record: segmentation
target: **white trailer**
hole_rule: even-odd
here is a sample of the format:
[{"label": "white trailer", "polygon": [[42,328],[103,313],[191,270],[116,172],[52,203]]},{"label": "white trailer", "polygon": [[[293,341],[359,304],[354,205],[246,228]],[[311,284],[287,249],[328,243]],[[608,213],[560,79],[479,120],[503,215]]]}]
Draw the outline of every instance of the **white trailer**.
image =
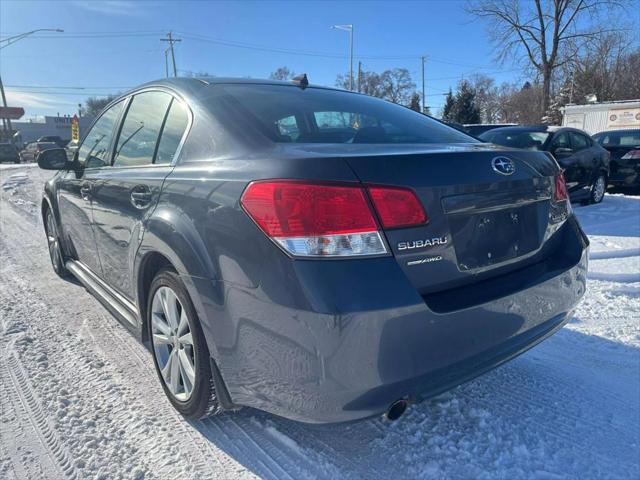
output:
[{"label": "white trailer", "polygon": [[627,101],[622,101],[602,103],[596,103],[584,105],[568,105],[563,108],[563,126],[571,127],[581,129],[592,135],[602,131],[609,130],[635,128],[640,128],[640,100],[631,100]]}]

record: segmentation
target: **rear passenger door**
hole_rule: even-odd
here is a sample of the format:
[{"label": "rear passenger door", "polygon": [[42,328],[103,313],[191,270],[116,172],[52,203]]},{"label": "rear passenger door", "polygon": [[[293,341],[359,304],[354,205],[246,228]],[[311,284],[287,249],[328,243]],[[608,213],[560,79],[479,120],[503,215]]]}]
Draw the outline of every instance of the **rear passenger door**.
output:
[{"label": "rear passenger door", "polygon": [[573,132],[569,132],[576,161],[578,172],[577,178],[579,183],[579,187],[583,189],[590,187],[591,181],[598,162],[597,154],[594,150],[593,145],[593,141],[588,137],[578,132]]},{"label": "rear passenger door", "polygon": [[93,215],[97,246],[104,279],[109,285],[134,303],[134,287],[132,277],[134,258],[142,237],[142,226],[146,218],[151,214],[157,203],[164,179],[171,172],[178,148],[189,123],[189,112],[186,105],[166,91],[152,90],[135,94],[130,99],[116,139],[112,165],[102,170],[100,179],[95,184],[93,194]]},{"label": "rear passenger door", "polygon": [[580,171],[579,158],[573,148],[568,131],[555,133],[551,143],[550,150],[564,171],[564,175],[569,192],[575,192],[580,188],[581,182],[581,175]]}]

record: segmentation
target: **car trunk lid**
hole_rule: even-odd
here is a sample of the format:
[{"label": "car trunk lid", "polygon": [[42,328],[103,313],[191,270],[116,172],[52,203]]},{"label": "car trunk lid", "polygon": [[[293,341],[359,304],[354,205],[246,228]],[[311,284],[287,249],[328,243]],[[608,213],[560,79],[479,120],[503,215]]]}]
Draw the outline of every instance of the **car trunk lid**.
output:
[{"label": "car trunk lid", "polygon": [[[363,183],[369,185],[390,185],[412,188],[427,212],[428,223],[415,227],[384,230],[391,251],[415,287],[422,293],[428,293],[467,283],[478,277],[495,275],[530,258],[542,249],[559,218],[553,201],[554,179],[559,172],[557,164],[545,153],[529,151],[505,151],[482,145],[438,146],[393,153],[361,156],[347,156],[346,161]],[[495,159],[501,158],[516,168],[511,174],[505,175],[494,168]]]}]

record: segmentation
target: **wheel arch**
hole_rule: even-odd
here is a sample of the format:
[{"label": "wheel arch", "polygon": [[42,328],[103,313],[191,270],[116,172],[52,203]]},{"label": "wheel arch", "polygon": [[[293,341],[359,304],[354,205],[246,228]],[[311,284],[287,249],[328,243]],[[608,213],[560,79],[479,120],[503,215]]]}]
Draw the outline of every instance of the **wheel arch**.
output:
[{"label": "wheel arch", "polygon": [[169,268],[176,270],[170,260],[164,255],[158,252],[150,251],[141,259],[136,282],[137,300],[140,312],[141,327],[140,336],[142,342],[146,344],[149,340],[147,320],[147,307],[151,284],[153,280],[161,270]]}]

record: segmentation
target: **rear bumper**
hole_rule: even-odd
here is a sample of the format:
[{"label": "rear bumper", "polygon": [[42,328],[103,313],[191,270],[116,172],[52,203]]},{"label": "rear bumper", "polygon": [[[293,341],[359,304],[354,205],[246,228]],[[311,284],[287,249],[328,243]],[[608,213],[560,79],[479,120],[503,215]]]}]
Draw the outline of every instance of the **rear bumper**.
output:
[{"label": "rear bumper", "polygon": [[[447,307],[452,299],[423,297],[409,283],[392,257],[361,261],[331,262],[293,261],[284,286],[264,285],[254,290],[224,284],[224,306],[201,305],[205,334],[233,404],[250,406],[299,421],[321,423],[349,421],[382,413],[398,398],[408,398],[418,401],[454,387],[522,353],[559,329],[569,319],[573,309],[585,291],[588,241],[573,218],[562,229],[561,251],[544,265],[535,264],[504,279],[504,295],[470,303],[461,301],[459,309]],[[202,280],[193,285],[199,289],[211,288]],[[494,279],[488,290],[499,288]]]},{"label": "rear bumper", "polygon": [[630,161],[625,164],[623,159],[622,161],[613,162],[608,180],[608,183],[617,186],[635,187],[640,186],[640,164],[637,160],[632,163]]}]

